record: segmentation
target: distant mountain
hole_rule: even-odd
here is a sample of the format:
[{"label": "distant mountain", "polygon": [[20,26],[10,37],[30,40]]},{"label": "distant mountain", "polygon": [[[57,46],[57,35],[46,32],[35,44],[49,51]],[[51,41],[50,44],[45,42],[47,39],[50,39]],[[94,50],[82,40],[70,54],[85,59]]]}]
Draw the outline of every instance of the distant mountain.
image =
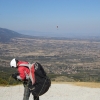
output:
[{"label": "distant mountain", "polygon": [[23,35],[14,31],[4,28],[0,28],[0,42],[8,42],[12,39],[10,38],[21,37],[26,36],[24,35]]}]

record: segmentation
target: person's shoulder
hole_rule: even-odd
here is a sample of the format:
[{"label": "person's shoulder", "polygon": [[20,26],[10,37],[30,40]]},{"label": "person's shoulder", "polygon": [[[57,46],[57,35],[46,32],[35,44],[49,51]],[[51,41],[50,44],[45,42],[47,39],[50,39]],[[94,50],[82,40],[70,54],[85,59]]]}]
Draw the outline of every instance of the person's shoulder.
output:
[{"label": "person's shoulder", "polygon": [[26,67],[22,66],[19,66],[18,69],[24,69]]},{"label": "person's shoulder", "polygon": [[20,61],[17,63],[29,63],[26,61]]}]

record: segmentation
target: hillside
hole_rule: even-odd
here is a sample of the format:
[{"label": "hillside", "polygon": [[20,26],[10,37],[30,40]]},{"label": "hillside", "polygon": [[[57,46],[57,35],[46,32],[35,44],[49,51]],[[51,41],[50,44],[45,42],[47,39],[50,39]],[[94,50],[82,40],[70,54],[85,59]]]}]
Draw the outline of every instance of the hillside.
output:
[{"label": "hillside", "polygon": [[21,37],[25,37],[25,35],[23,35],[12,30],[11,30],[4,28],[0,28],[0,42],[9,42],[12,38]]}]

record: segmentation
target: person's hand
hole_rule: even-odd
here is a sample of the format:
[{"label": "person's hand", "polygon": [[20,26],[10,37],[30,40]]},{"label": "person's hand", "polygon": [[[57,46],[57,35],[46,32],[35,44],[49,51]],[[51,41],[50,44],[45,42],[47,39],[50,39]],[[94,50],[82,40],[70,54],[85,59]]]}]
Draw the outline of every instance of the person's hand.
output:
[{"label": "person's hand", "polygon": [[25,79],[23,82],[24,85],[27,85],[28,84],[28,80]]},{"label": "person's hand", "polygon": [[16,81],[17,79],[17,75],[18,77],[19,73],[14,73],[13,75],[12,73],[12,79],[13,77]]}]

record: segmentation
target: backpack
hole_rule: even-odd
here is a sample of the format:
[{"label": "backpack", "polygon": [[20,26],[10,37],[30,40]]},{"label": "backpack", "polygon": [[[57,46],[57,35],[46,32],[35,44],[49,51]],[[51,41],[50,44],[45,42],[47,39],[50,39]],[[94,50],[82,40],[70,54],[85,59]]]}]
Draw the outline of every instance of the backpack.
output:
[{"label": "backpack", "polygon": [[42,78],[45,78],[46,77],[46,73],[43,68],[41,64],[37,62],[34,64],[35,71],[35,75],[37,75]]},{"label": "backpack", "polygon": [[[51,85],[51,81],[48,76],[47,76],[45,71],[41,64],[37,62],[34,64],[35,72],[34,71],[35,75],[35,84],[34,85],[30,84],[29,87],[29,88],[33,95],[38,96],[42,95],[47,92],[49,88]],[[33,90],[33,88],[34,88],[34,89]]]}]

